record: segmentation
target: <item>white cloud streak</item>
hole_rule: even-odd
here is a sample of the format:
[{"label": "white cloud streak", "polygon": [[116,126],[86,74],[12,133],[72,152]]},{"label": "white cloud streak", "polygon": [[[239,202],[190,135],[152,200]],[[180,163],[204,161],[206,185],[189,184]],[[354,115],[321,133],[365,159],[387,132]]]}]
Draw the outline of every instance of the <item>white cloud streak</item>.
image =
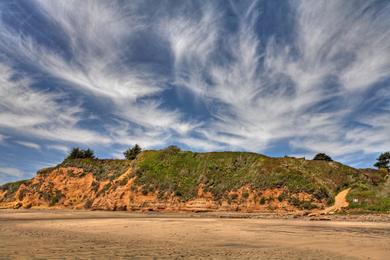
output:
[{"label": "white cloud streak", "polygon": [[[390,147],[389,131],[390,117],[389,91],[382,87],[382,93],[376,92],[375,86],[390,77],[390,3],[373,6],[371,1],[288,1],[295,18],[290,28],[294,33],[292,40],[281,43],[273,35],[261,38],[258,32],[261,2],[253,1],[238,3],[230,1],[230,8],[236,20],[235,26],[226,27],[227,13],[223,6],[204,1],[195,12],[181,11],[168,15],[163,13],[158,18],[148,19],[137,12],[138,1],[121,2],[113,1],[63,1],[33,0],[34,5],[47,22],[57,28],[67,44],[68,50],[57,50],[41,44],[31,35],[23,34],[3,22],[0,29],[0,49],[6,54],[35,67],[47,75],[67,83],[75,90],[113,104],[112,113],[116,119],[113,125],[104,127],[108,134],[103,136],[93,131],[78,127],[83,110],[81,105],[59,105],[58,100],[61,95],[32,90],[28,79],[12,80],[12,71],[1,75],[3,106],[0,115],[0,127],[16,129],[48,140],[67,141],[75,140],[85,143],[121,143],[128,146],[137,143],[147,147],[159,146],[173,141],[203,150],[220,149],[240,149],[262,151],[284,139],[298,153],[323,151],[339,156],[354,153],[374,153]],[[153,34],[167,45],[172,56],[173,81],[168,75],[157,74],[149,65],[133,62],[132,56],[137,50],[131,43],[143,32]],[[164,108],[166,101],[160,96],[173,85],[190,92],[205,105],[211,117],[201,122],[186,118],[181,108]],[[387,102],[377,114],[361,107],[369,92],[374,93],[370,104]],[[185,2],[180,8],[187,8]]]},{"label": "white cloud streak", "polygon": [[23,173],[18,169],[10,167],[0,167],[0,180],[1,178],[2,180],[1,175],[5,175],[7,178],[7,176],[10,177],[22,177],[23,175]]},{"label": "white cloud streak", "polygon": [[28,79],[23,78],[17,79],[13,79],[14,75],[12,69],[3,64],[0,64],[0,128],[7,129],[29,137],[31,136],[47,140],[83,143],[94,143],[98,142],[107,143],[109,140],[105,137],[92,131],[79,128],[77,125],[81,118],[77,115],[83,111],[78,105],[67,106],[58,102],[64,96],[57,93],[50,93],[36,90],[30,87],[31,83]]},{"label": "white cloud streak", "polygon": [[[105,1],[60,1],[35,0],[34,3],[47,20],[58,28],[66,38],[70,48],[72,59],[67,58],[65,54],[60,51],[51,49],[41,45],[30,36],[19,33],[4,23],[0,31],[0,47],[7,53],[15,56],[20,60],[36,67],[51,76],[69,83],[74,88],[88,94],[111,101],[114,105],[112,113],[123,120],[137,124],[138,128],[142,128],[146,135],[154,135],[157,130],[159,136],[163,135],[169,136],[171,131],[181,133],[183,129],[190,129],[194,123],[182,121],[180,113],[176,110],[169,110],[162,108],[160,100],[149,97],[154,97],[166,88],[165,79],[156,78],[147,70],[129,66],[125,61],[129,40],[141,29],[145,27],[141,18],[135,14],[131,3],[122,6],[115,2],[109,3]],[[86,143],[101,139],[103,143],[122,141],[114,138],[119,134],[113,134],[113,139],[98,137],[86,131],[66,129],[57,133],[45,132],[47,139],[60,138],[65,135],[78,140],[82,139]],[[139,137],[138,133],[132,133],[131,128],[128,128],[127,136],[133,138]],[[76,107],[74,111],[67,111],[72,114],[78,114]],[[37,117],[30,120],[44,120]],[[74,118],[70,114],[68,118]],[[21,122],[27,122],[27,118]]]},{"label": "white cloud streak", "polygon": [[70,151],[69,147],[68,147],[64,145],[56,144],[51,144],[53,145],[48,145],[47,148],[51,150],[55,150],[59,151],[63,153],[68,153]]},{"label": "white cloud streak", "polygon": [[25,147],[33,149],[40,150],[41,148],[41,146],[35,143],[26,141],[16,141],[14,142]]},{"label": "white cloud streak", "polygon": [[[253,150],[263,150],[279,140],[289,139],[292,148],[310,151],[324,151],[339,155],[357,152],[371,153],[386,150],[390,145],[388,125],[390,121],[389,113],[352,117],[352,113],[359,110],[364,95],[361,93],[373,88],[373,84],[384,80],[390,73],[390,21],[389,16],[390,4],[378,9],[370,6],[370,1],[363,2],[349,1],[291,1],[291,6],[296,13],[295,41],[282,45],[271,38],[266,42],[261,43],[255,29],[258,13],[253,3],[245,10],[238,14],[239,26],[234,34],[223,34],[219,28],[214,28],[218,23],[208,23],[210,17],[218,17],[219,10],[215,8],[205,14],[195,25],[182,16],[172,24],[178,24],[183,32],[191,32],[191,38],[184,34],[171,38],[170,41],[185,42],[187,51],[173,47],[174,53],[179,61],[185,61],[185,73],[179,73],[176,80],[207,103],[214,118],[208,126],[202,129],[202,133],[210,142],[220,146]],[[221,38],[231,57],[231,61],[226,63],[203,62],[220,53],[215,44]],[[345,103],[330,109],[321,108],[328,100],[341,100]],[[206,39],[200,47],[209,51],[193,50],[190,46],[197,46],[196,41],[186,42],[192,39]],[[329,90],[329,79],[335,79],[335,89]],[[356,126],[345,126],[351,121],[355,121]]]}]

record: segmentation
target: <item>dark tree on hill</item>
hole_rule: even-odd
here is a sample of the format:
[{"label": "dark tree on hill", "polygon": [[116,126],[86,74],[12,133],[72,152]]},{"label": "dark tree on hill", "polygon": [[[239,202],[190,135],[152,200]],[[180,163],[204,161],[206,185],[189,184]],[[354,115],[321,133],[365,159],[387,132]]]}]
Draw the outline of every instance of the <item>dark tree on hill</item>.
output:
[{"label": "dark tree on hill", "polygon": [[76,147],[74,148],[72,148],[72,149],[68,156],[67,155],[67,159],[72,159],[81,158],[82,154],[82,152],[80,148]]},{"label": "dark tree on hill", "polygon": [[171,145],[166,148],[164,150],[171,153],[177,153],[181,151],[181,150],[178,146],[174,145]]},{"label": "dark tree on hill", "polygon": [[91,149],[87,148],[89,149],[83,151],[83,158],[95,158],[94,153]]},{"label": "dark tree on hill", "polygon": [[85,158],[93,159],[95,158],[94,153],[91,149],[88,149],[84,150],[77,147],[73,148],[69,154],[66,159],[87,159]]},{"label": "dark tree on hill", "polygon": [[129,160],[134,160],[137,156],[142,150],[140,146],[137,144],[136,144],[131,148],[130,148],[123,153],[126,159]]},{"label": "dark tree on hill", "polygon": [[389,171],[390,169],[390,152],[384,152],[377,158],[377,162],[373,165],[376,167],[380,169],[385,169]]},{"label": "dark tree on hill", "polygon": [[315,155],[313,159],[314,160],[318,160],[329,161],[333,161],[332,158],[324,153],[319,153]]}]

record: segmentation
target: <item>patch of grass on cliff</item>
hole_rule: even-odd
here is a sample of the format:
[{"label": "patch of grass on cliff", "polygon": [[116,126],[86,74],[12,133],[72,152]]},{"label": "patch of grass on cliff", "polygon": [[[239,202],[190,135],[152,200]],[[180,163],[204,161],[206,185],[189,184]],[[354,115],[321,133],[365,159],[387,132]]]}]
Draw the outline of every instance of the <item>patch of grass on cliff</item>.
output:
[{"label": "patch of grass on cliff", "polygon": [[43,176],[47,176],[49,174],[58,167],[45,167],[47,168],[43,168],[37,171],[37,175]]},{"label": "patch of grass on cliff", "polygon": [[254,189],[283,188],[293,192],[306,192],[311,193],[321,199],[329,200],[334,194],[343,187],[351,185],[361,178],[357,170],[335,162],[311,161],[293,158],[270,158],[259,154],[239,152],[226,152],[196,153],[185,151],[178,151],[174,152],[165,150],[158,151],[144,151],[137,160],[136,169],[136,185],[154,186],[156,190],[172,192],[185,200],[191,199],[196,195],[198,184],[203,183],[206,190],[211,192],[217,200],[226,196],[228,191],[236,190],[245,185],[249,185]]},{"label": "patch of grass on cliff", "polygon": [[387,182],[377,186],[370,185],[366,183],[359,183],[353,186],[352,190],[348,193],[347,199],[350,203],[349,208],[354,209],[365,211],[390,212],[390,178]]},{"label": "patch of grass on cliff", "polygon": [[1,186],[0,187],[1,190],[5,190],[7,191],[6,198],[7,199],[14,197],[15,194],[19,188],[22,184],[26,184],[31,180],[22,180],[20,181],[7,183]]},{"label": "patch of grass on cliff", "polygon": [[92,173],[97,180],[99,181],[103,180],[108,179],[112,180],[118,177],[126,171],[131,165],[131,161],[125,160],[101,159],[67,159],[58,166],[63,167],[73,167],[82,168],[85,174]]}]

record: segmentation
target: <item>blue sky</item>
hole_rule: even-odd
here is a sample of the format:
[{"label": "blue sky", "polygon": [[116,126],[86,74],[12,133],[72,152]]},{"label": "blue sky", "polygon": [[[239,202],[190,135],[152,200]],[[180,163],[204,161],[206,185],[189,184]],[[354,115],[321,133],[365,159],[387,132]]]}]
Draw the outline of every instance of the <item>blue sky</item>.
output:
[{"label": "blue sky", "polygon": [[370,167],[379,153],[390,150],[390,0],[377,0],[237,1],[178,1],[129,1],[69,0],[65,1],[43,0],[2,0],[0,6],[0,183],[32,177],[37,169],[58,163],[63,159],[70,148],[75,146],[92,148],[100,158],[122,158],[122,151],[138,142],[143,148],[153,149],[175,144],[183,148],[198,151],[230,150],[258,152],[273,156],[287,155],[312,157],[316,152],[325,152],[337,160],[358,167]]}]

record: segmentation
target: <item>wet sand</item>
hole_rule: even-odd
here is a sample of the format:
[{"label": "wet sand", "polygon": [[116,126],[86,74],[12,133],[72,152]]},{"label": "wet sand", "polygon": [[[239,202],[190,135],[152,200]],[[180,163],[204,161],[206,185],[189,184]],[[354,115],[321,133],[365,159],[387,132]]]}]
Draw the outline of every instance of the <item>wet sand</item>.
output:
[{"label": "wet sand", "polygon": [[390,222],[328,221],[324,222],[301,219],[243,218],[221,218],[215,215],[171,214],[148,214],[120,212],[112,212],[29,210],[22,211],[0,210],[0,259],[28,258],[81,259],[127,258],[143,259],[164,258],[168,259],[177,258],[235,259],[239,258],[250,259],[390,259]]}]

